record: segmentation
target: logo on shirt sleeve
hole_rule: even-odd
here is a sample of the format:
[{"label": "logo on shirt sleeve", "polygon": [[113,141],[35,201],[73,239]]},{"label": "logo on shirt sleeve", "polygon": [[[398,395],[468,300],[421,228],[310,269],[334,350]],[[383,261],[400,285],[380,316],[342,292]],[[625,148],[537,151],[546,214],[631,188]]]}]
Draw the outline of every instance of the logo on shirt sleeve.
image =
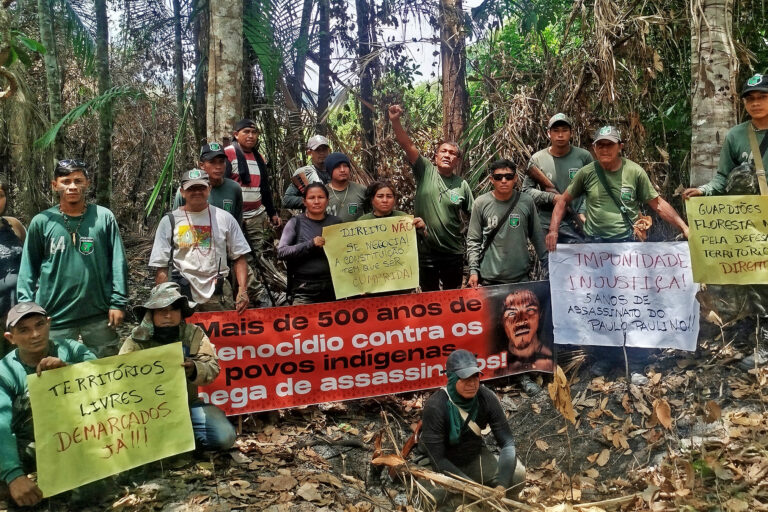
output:
[{"label": "logo on shirt sleeve", "polygon": [[569,168],[568,172],[569,174],[569,179],[573,180],[579,169],[580,168]]},{"label": "logo on shirt sleeve", "polygon": [[81,254],[85,255],[89,255],[93,253],[94,249],[94,238],[90,237],[80,237],[79,242],[78,249]]},{"label": "logo on shirt sleeve", "polygon": [[520,215],[515,213],[509,215],[509,225],[511,228],[515,228],[519,227],[520,223]]}]

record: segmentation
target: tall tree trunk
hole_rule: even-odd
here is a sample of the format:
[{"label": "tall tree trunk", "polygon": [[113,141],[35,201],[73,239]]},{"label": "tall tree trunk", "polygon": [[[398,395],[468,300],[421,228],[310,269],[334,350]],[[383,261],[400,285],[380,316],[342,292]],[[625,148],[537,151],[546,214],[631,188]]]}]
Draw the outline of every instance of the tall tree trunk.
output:
[{"label": "tall tree trunk", "polygon": [[207,136],[209,141],[229,141],[234,124],[242,115],[242,100],[241,96],[243,76],[243,20],[243,0],[210,0],[209,5],[210,13],[208,86],[207,107]]},{"label": "tall tree trunk", "polygon": [[356,0],[358,44],[358,61],[360,77],[360,98],[362,141],[361,167],[371,176],[375,176],[375,158],[373,153],[375,146],[375,112],[373,108],[373,72],[375,65],[371,56],[372,25],[373,9],[368,0]]},{"label": "tall tree trunk", "polygon": [[442,73],[443,139],[446,141],[461,142],[467,122],[469,109],[466,79],[466,59],[465,36],[462,6],[461,0],[440,0],[440,17],[441,57]]},{"label": "tall tree trunk", "polygon": [[309,49],[309,33],[313,0],[304,0],[300,23],[299,36],[296,48],[296,57],[294,65],[293,81],[292,86],[292,94],[294,101],[299,107],[303,107],[302,95],[304,84],[305,71],[307,56]]},{"label": "tall tree trunk", "polygon": [[330,59],[331,53],[330,10],[330,4],[329,0],[318,0],[318,11],[319,17],[318,26],[319,30],[318,51],[319,56],[318,73],[318,90],[317,113],[317,121],[316,130],[318,134],[327,135],[327,122],[323,120],[330,103],[331,93]]},{"label": "tall tree trunk", "polygon": [[[99,111],[100,126],[98,140],[98,166],[95,175],[95,186],[97,203],[109,208],[112,192],[111,159],[112,153],[111,139],[113,126],[112,111],[112,101],[103,103]],[[109,56],[109,32],[106,0],[94,0],[96,25],[96,62],[98,78],[98,91],[101,96],[111,89],[111,82]]]},{"label": "tall tree trunk", "polygon": [[206,106],[207,92],[209,33],[209,11],[206,0],[196,0],[194,4],[196,13],[193,25],[193,36],[195,44],[194,58],[195,62],[195,90],[194,113],[194,133],[197,144],[201,147],[206,141]]},{"label": "tall tree trunk", "polygon": [[179,120],[183,116],[184,108],[184,71],[182,41],[182,36],[181,5],[180,0],[173,0],[173,15],[174,37],[174,68],[176,95],[177,109]]},{"label": "tall tree trunk", "polygon": [[[62,116],[61,80],[58,62],[56,41],[53,26],[53,14],[49,0],[38,0],[38,17],[40,37],[40,41],[46,48],[43,58],[45,68],[49,111],[49,119],[52,125],[58,122]],[[54,149],[55,157],[64,158],[64,150],[63,139],[65,127],[62,127],[57,134]],[[49,172],[51,170],[50,166],[46,166]]]},{"label": "tall tree trunk", "polygon": [[738,98],[735,80],[738,73],[739,65],[732,39],[733,0],[702,0],[698,2],[691,2],[692,88],[692,128],[690,186],[698,186],[707,182],[713,177],[716,171],[721,147],[728,129],[735,124]]}]

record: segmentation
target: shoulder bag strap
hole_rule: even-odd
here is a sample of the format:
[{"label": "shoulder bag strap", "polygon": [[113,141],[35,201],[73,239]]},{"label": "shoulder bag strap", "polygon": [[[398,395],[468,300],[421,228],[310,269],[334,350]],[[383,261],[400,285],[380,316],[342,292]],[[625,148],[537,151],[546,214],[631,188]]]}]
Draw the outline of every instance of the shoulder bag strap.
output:
[{"label": "shoulder bag strap", "polygon": [[248,165],[247,160],[239,144],[235,140],[232,144],[236,155],[236,159],[238,163],[238,173],[241,182],[243,186],[249,186],[251,182],[250,171]]},{"label": "shoulder bag strap", "polygon": [[[760,191],[760,195],[764,196],[768,195],[768,183],[766,183],[765,170],[764,163],[762,157],[762,153],[765,149],[761,146],[758,146],[754,127],[750,124],[748,130],[748,136],[752,152]],[[763,141],[763,145],[767,145],[768,133],[764,135]]]},{"label": "shoulder bag strap", "polygon": [[170,224],[170,241],[169,239],[170,247],[170,254],[168,264],[169,272],[173,272],[173,265],[174,247],[173,238],[175,226],[175,218],[172,211],[166,213],[167,218],[168,217]]},{"label": "shoulder bag strap", "polygon": [[620,212],[631,233],[634,231],[634,224],[627,214],[626,207],[618,201],[607,181],[603,168],[596,161],[594,166],[596,174],[603,187]]},{"label": "shoulder bag strap", "polygon": [[447,388],[443,388],[447,396],[449,401],[454,405],[459,412],[461,418],[478,437],[482,437],[482,432],[477,423],[471,420],[467,421],[468,416],[468,412],[463,409],[457,405],[455,403],[451,398],[448,392]]},{"label": "shoulder bag strap", "polygon": [[[486,242],[480,252],[479,259],[481,262],[484,255],[491,245],[494,239],[501,229],[504,224],[500,218],[496,226],[488,235]],[[508,209],[505,213],[502,218],[504,219],[508,218],[516,206],[519,200],[522,193],[521,191],[517,191],[517,196],[513,200]]]}]

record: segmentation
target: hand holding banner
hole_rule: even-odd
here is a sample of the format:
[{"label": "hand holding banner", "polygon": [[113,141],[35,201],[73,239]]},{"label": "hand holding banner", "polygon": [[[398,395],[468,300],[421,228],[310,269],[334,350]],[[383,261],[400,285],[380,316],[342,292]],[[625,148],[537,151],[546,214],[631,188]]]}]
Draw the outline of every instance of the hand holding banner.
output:
[{"label": "hand holding banner", "polygon": [[194,449],[194,439],[189,411],[181,343],[175,343],[125,355],[109,357],[43,372],[41,376],[29,375],[27,379],[34,422],[38,484],[44,496],[51,496],[152,461]]},{"label": "hand holding banner", "polygon": [[693,277],[696,282],[711,284],[763,284],[768,282],[768,222],[765,217],[768,212],[768,196],[755,196],[744,196],[695,197],[687,200],[687,208],[690,230],[689,240],[693,269]]},{"label": "hand holding banner", "polygon": [[325,250],[330,266],[333,283],[337,299],[369,293],[387,292],[415,288],[419,285],[418,255],[416,235],[412,216],[397,216],[339,224],[323,228],[323,236],[326,241]]},{"label": "hand holding banner", "polygon": [[695,298],[698,287],[693,281],[687,244],[683,242],[665,243],[618,243],[558,245],[557,250],[549,254],[550,281],[555,343],[564,344],[622,346],[626,332],[626,345],[632,347],[659,348],[673,348],[691,351],[696,349],[699,326],[699,305]]}]

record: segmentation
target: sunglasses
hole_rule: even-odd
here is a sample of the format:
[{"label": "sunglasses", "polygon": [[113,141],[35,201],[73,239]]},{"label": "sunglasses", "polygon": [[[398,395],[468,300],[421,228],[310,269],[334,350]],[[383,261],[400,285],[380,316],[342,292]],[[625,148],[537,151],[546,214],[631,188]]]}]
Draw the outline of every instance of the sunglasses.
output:
[{"label": "sunglasses", "polygon": [[501,181],[505,179],[509,181],[513,181],[516,177],[516,174],[512,173],[506,173],[502,174],[493,174],[491,178],[495,181]]},{"label": "sunglasses", "polygon": [[57,167],[65,169],[87,169],[87,164],[83,161],[71,159],[64,159],[66,160],[61,160],[57,162]]}]

